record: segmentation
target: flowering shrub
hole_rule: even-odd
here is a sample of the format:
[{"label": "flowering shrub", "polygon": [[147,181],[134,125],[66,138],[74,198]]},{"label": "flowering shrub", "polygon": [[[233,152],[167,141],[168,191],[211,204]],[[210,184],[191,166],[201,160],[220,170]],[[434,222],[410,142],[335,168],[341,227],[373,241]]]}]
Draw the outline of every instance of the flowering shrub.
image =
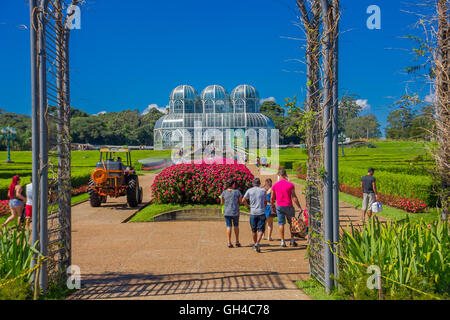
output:
[{"label": "flowering shrub", "polygon": [[0,216],[7,214],[9,211],[9,201],[7,200],[0,200]]},{"label": "flowering shrub", "polygon": [[408,212],[415,213],[421,213],[428,209],[428,208],[424,202],[425,201],[417,200],[407,200],[401,199],[396,202],[395,206]]},{"label": "flowering shrub", "polygon": [[179,164],[166,168],[160,173],[156,177],[152,186],[153,200],[157,203],[198,203],[205,204],[212,203],[217,203],[220,195],[224,189],[226,181],[232,178],[236,181],[238,189],[243,193],[251,186],[251,182],[254,177],[245,165],[239,164],[213,164],[209,165],[205,164]]},{"label": "flowering shrub", "polygon": [[73,188],[71,191],[71,195],[74,196],[84,193],[88,192],[89,186],[87,185],[85,185],[77,188]]},{"label": "flowering shrub", "polygon": [[[417,199],[413,199],[403,198],[398,196],[381,194],[379,192],[378,196],[378,200],[384,204],[400,209],[404,210],[411,213],[423,213],[429,209],[425,202],[421,200]],[[341,192],[347,193],[357,197],[362,198],[363,194],[362,193],[361,188],[354,187],[346,185],[340,184],[339,188]]]}]

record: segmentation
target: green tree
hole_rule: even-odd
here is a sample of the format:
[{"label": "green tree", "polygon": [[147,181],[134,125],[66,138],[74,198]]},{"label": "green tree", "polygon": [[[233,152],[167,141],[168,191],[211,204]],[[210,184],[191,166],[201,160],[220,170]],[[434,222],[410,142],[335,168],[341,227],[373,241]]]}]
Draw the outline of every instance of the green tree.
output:
[{"label": "green tree", "polygon": [[415,115],[408,103],[401,103],[399,108],[390,112],[387,120],[388,124],[386,128],[386,138],[393,139],[409,139],[411,134],[412,123]]},{"label": "green tree", "polygon": [[434,108],[431,106],[424,106],[419,114],[416,115],[413,120],[411,126],[410,134],[410,138],[418,140],[430,141],[432,136],[432,132],[434,132],[435,123],[434,120]]},{"label": "green tree", "polygon": [[339,102],[338,111],[338,124],[339,132],[347,133],[345,129],[346,128],[346,124],[348,120],[356,118],[361,113],[362,109],[356,102],[356,95],[350,94],[345,94]]},{"label": "green tree", "polygon": [[375,115],[371,114],[369,115],[361,116],[347,120],[346,122],[345,131],[348,137],[354,139],[367,138],[365,139],[374,138],[378,138],[381,136],[380,125],[377,120]]}]

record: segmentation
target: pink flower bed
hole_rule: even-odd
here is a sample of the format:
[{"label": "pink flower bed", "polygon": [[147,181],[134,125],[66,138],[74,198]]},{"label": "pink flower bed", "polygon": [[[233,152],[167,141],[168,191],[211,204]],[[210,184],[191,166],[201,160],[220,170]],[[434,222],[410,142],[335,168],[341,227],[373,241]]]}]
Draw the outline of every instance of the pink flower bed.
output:
[{"label": "pink flower bed", "polygon": [[0,216],[4,215],[9,213],[9,201],[7,200],[0,200]]},{"label": "pink flower bed", "polygon": [[218,203],[220,195],[225,187],[225,182],[229,179],[233,178],[237,183],[238,189],[243,193],[249,188],[254,177],[245,165],[239,164],[181,164],[179,165],[174,165],[165,169],[160,173],[156,177],[152,187],[153,198],[155,202],[160,203],[211,204]]},{"label": "pink flower bed", "polygon": [[402,200],[398,200],[395,204],[396,207],[404,210],[411,213],[421,213],[426,211],[429,209],[423,200],[410,200],[400,199]]}]

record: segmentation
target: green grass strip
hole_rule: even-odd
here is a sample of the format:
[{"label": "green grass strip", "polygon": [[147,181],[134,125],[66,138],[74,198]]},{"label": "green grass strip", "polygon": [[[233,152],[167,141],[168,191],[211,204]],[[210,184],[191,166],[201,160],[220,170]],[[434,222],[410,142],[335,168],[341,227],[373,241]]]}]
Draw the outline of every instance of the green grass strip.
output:
[{"label": "green grass strip", "polygon": [[[220,205],[210,204],[211,205],[189,204],[156,204],[154,203],[147,206],[141,210],[133,217],[128,222],[149,222],[153,221],[153,217],[157,215],[165,213],[179,210],[202,209],[220,209],[221,207]],[[248,212],[248,209],[242,206],[241,205],[240,211],[244,212]]]},{"label": "green grass strip", "polygon": [[342,299],[337,292],[338,291],[332,291],[330,295],[327,294],[325,289],[317,280],[313,278],[310,278],[306,280],[299,280],[295,282],[298,288],[305,292],[306,294],[315,300],[342,300]]}]

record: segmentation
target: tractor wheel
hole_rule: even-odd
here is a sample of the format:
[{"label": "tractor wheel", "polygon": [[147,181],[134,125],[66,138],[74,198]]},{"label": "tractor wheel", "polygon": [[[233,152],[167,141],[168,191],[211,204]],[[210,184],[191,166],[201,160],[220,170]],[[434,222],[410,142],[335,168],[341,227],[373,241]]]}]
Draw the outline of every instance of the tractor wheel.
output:
[{"label": "tractor wheel", "polygon": [[138,203],[141,204],[143,200],[143,188],[141,187],[139,187],[139,199]]},{"label": "tractor wheel", "polygon": [[107,201],[107,196],[101,196],[101,203],[106,203]]},{"label": "tractor wheel", "polygon": [[127,201],[129,206],[132,207],[137,207],[139,202],[139,188],[138,184],[137,177],[134,177],[129,180],[128,184],[127,193]]},{"label": "tractor wheel", "polygon": [[[91,206],[92,207],[100,207],[102,201],[101,197],[94,189],[90,188],[89,189],[89,198]],[[91,179],[90,178],[89,184],[90,186],[95,185],[94,181]]]}]

